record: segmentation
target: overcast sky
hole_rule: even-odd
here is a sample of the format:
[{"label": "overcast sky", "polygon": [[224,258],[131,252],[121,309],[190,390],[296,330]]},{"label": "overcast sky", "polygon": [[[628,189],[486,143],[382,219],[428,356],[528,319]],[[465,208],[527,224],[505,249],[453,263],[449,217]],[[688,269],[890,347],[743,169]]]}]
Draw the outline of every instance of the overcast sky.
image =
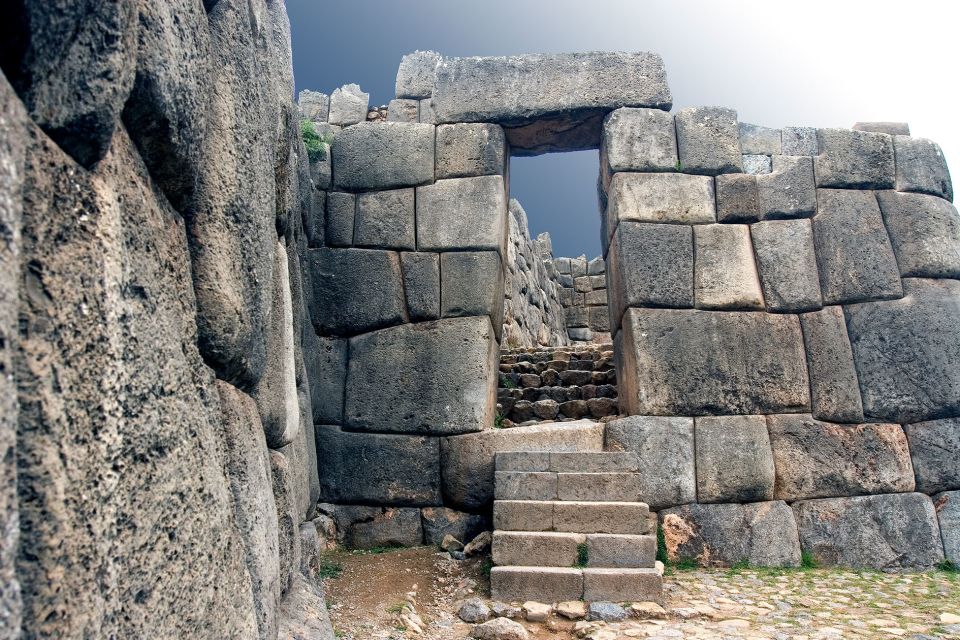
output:
[{"label": "overcast sky", "polygon": [[[449,56],[508,55],[533,52],[604,51],[652,51],[663,55],[675,106],[714,105],[736,108],[741,121],[776,127],[791,125],[848,127],[857,121],[892,120],[909,122],[913,135],[931,138],[941,145],[952,167],[960,166],[960,102],[956,85],[960,48],[957,26],[960,2],[851,2],[844,0],[794,2],[685,0],[681,2],[626,0],[486,0],[463,2],[452,0],[286,0],[292,28],[296,86],[327,92],[352,81],[371,94],[371,104],[386,104],[393,96],[396,70],[403,53],[428,48]],[[578,152],[512,160],[510,193],[524,204],[534,234],[550,230],[556,255],[599,254],[599,220],[596,194],[597,152]]]}]

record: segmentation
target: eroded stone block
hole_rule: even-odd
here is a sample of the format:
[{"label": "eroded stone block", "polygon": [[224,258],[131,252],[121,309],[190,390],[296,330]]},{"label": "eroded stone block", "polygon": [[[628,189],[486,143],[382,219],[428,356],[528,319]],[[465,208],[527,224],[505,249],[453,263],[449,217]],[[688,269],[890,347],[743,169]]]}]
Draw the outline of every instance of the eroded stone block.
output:
[{"label": "eroded stone block", "polygon": [[689,224],[710,223],[716,220],[713,179],[706,176],[695,176],[673,173],[616,173],[611,180],[608,195],[608,203],[606,215],[607,233],[611,238],[621,220]]},{"label": "eroded stone block", "polygon": [[494,251],[469,251],[465,252],[444,252],[440,256],[441,298],[441,317],[470,316],[489,316],[499,340],[503,322],[504,288],[504,276],[501,269],[500,253]]},{"label": "eroded stone block", "polygon": [[944,549],[945,558],[956,565],[960,563],[960,491],[942,492],[932,497],[938,518],[941,537]]},{"label": "eroded stone block", "polygon": [[506,141],[502,127],[490,124],[454,124],[438,126],[437,130],[436,153],[436,178],[440,179],[505,174],[507,157]]},{"label": "eroded stone block", "polygon": [[801,312],[820,308],[822,303],[811,222],[805,218],[796,220],[768,221],[751,224],[750,231],[767,309],[776,312]]},{"label": "eroded stone block", "polygon": [[395,99],[388,102],[387,122],[420,122],[419,115],[419,100],[411,99]]},{"label": "eroded stone block", "polygon": [[743,166],[736,110],[716,107],[690,107],[676,111],[675,116],[679,157],[681,170],[686,173],[709,175],[742,172]]},{"label": "eroded stone block", "polygon": [[358,247],[386,249],[404,249],[413,250],[416,244],[414,214],[414,189],[399,189],[393,190],[362,193],[357,196],[356,217],[353,244]]},{"label": "eroded stone block", "polygon": [[960,216],[954,206],[942,198],[928,195],[885,191],[877,193],[877,197],[902,277],[960,278]]},{"label": "eroded stone block", "polygon": [[760,220],[762,216],[759,203],[757,177],[752,175],[738,174],[729,174],[716,176],[716,212],[718,222],[730,223],[735,222],[750,222]]},{"label": "eroded stone block", "polygon": [[790,156],[814,156],[819,154],[819,147],[817,137],[817,129],[810,127],[784,127],[781,132],[782,150],[783,155]]},{"label": "eroded stone block", "polygon": [[774,461],[764,416],[702,416],[695,420],[695,432],[697,499],[700,503],[736,502],[741,503],[772,500],[774,495]]},{"label": "eroded stone block", "polygon": [[908,135],[895,135],[893,139],[896,159],[896,191],[927,193],[953,201],[953,187],[946,161],[940,148],[935,142],[921,138],[913,138]]},{"label": "eroded stone block", "polygon": [[386,189],[423,184],[434,180],[435,145],[434,126],[428,124],[399,122],[373,123],[363,123],[346,128],[337,135],[332,146],[333,170],[333,183],[336,188],[344,190],[363,190]]},{"label": "eroded stone block", "polygon": [[342,126],[348,126],[366,121],[369,99],[369,94],[362,91],[358,84],[352,84],[345,85],[334,90],[330,97],[328,121],[332,124]]},{"label": "eroded stone block", "polygon": [[836,422],[855,423],[863,421],[863,411],[858,380],[842,309],[838,306],[830,306],[816,312],[806,313],[800,316],[806,351],[809,375],[811,380],[811,393],[812,411],[815,418]]},{"label": "eroded stone block", "polygon": [[774,156],[772,160],[772,172],[767,175],[757,176],[758,208],[763,219],[780,219],[812,216],[817,210],[817,198],[812,159],[807,157]]},{"label": "eroded stone block", "polygon": [[440,180],[434,184],[418,188],[416,196],[417,240],[419,250],[497,250],[503,255],[507,232],[507,203],[503,178],[498,175]]},{"label": "eroded stone block", "polygon": [[632,171],[651,172],[675,172],[678,165],[676,134],[673,116],[661,109],[622,108],[610,113],[604,120],[601,159],[606,172]]},{"label": "eroded stone block", "polygon": [[817,134],[820,154],[814,159],[817,187],[835,187],[855,189],[885,189],[894,187],[895,173],[893,139],[888,134],[842,129],[818,129]]},{"label": "eroded stone block", "polygon": [[420,99],[429,98],[432,92],[437,68],[441,60],[440,54],[432,51],[418,51],[403,56],[397,74],[395,86],[395,93],[398,98],[415,98]]},{"label": "eroded stone block", "polygon": [[742,154],[780,155],[781,151],[781,131],[778,129],[739,122],[739,135]]},{"label": "eroded stone block", "polygon": [[330,192],[327,197],[327,213],[326,218],[325,241],[328,246],[335,247],[348,247],[353,244],[356,210],[356,198],[354,194],[339,192]]},{"label": "eroded stone block", "polygon": [[408,311],[411,322],[439,319],[441,311],[440,300],[441,296],[440,279],[440,256],[435,253],[413,252],[403,252],[401,256],[401,264]]},{"label": "eroded stone block", "polygon": [[764,309],[764,300],[755,263],[749,228],[745,225],[720,224],[694,226],[695,257],[694,262],[694,297],[697,308],[708,309]]},{"label": "eroded stone block", "polygon": [[349,549],[367,549],[379,547],[416,546],[423,544],[423,530],[419,508],[407,507],[388,507],[357,505],[334,505],[320,504],[317,508],[333,518],[336,524],[338,542]]},{"label": "eroded stone block", "polygon": [[960,458],[960,419],[952,418],[904,425],[904,430],[908,439],[916,482],[916,490],[923,493],[931,494],[939,492],[960,489],[960,467],[957,463]]},{"label": "eroded stone block", "polygon": [[607,449],[636,452],[639,463],[638,474],[641,479],[641,500],[654,510],[696,501],[694,437],[694,420],[690,417],[630,416],[607,423],[605,445]]}]

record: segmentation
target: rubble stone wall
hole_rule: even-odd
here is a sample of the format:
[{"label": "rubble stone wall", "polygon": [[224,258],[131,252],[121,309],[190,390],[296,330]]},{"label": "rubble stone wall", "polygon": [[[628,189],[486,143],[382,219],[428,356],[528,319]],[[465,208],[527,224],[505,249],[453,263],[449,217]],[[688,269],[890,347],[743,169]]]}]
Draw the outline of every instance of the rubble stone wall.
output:
[{"label": "rubble stone wall", "polygon": [[306,608],[325,613],[323,595],[315,578],[320,541],[314,512],[319,486],[303,334],[308,322],[303,265],[315,204],[293,91],[289,27],[283,2],[276,0],[180,0],[176,2],[14,3],[1,30],[4,47],[0,85],[0,557],[0,638],[278,638],[308,627],[317,638],[334,637],[324,616],[304,620]]}]

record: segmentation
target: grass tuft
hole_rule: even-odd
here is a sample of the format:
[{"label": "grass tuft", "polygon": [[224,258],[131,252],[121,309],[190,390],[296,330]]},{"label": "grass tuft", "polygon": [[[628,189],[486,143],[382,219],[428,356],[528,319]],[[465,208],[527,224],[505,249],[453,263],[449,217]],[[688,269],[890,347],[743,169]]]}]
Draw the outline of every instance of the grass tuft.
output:
[{"label": "grass tuft", "polygon": [[816,569],[818,565],[815,559],[812,554],[808,551],[801,551],[801,561],[800,568],[806,570]]},{"label": "grass tuft", "polygon": [[588,566],[589,560],[589,546],[585,543],[581,543],[577,545],[577,560],[574,566],[577,568],[584,568]]}]

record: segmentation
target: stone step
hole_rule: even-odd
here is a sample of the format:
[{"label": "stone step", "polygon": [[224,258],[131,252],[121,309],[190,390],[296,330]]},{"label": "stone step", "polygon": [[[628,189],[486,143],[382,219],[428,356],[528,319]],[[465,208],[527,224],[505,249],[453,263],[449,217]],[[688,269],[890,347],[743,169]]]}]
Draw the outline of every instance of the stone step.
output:
[{"label": "stone step", "polygon": [[494,564],[500,566],[531,566],[572,567],[582,563],[584,567],[600,568],[654,568],[656,549],[656,537],[651,535],[595,534],[553,532],[495,531],[493,535],[492,552]]},{"label": "stone step", "polygon": [[611,472],[638,472],[639,462],[637,455],[632,452],[520,452],[500,452],[496,454],[495,467],[497,471],[588,473]]},{"label": "stone step", "polygon": [[540,532],[599,533],[644,535],[651,532],[651,521],[648,505],[641,502],[594,502],[570,501],[495,500],[493,517],[495,530]]},{"label": "stone step", "polygon": [[642,480],[640,474],[625,472],[581,473],[559,473],[551,471],[534,472],[522,471],[495,471],[495,499],[503,500],[578,501],[641,502]]},{"label": "stone step", "polygon": [[584,569],[572,568],[525,566],[496,566],[491,569],[491,599],[505,602],[520,602],[530,600],[551,603],[571,600],[625,602],[649,601],[663,603],[662,576],[656,569],[648,568],[632,569],[588,568]]}]

